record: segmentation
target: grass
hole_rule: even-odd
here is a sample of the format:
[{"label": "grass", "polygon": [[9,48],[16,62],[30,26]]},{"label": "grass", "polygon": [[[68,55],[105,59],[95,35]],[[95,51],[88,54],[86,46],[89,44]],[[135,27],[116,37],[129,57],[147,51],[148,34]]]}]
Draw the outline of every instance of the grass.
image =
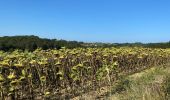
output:
[{"label": "grass", "polygon": [[114,100],[170,100],[170,68],[168,67],[165,68],[161,67],[154,67],[150,69],[148,69],[139,73],[134,74],[129,76],[122,80],[125,80],[129,82],[128,85],[122,85],[125,89],[125,91],[123,91],[120,93],[116,93],[112,95],[109,99]]}]

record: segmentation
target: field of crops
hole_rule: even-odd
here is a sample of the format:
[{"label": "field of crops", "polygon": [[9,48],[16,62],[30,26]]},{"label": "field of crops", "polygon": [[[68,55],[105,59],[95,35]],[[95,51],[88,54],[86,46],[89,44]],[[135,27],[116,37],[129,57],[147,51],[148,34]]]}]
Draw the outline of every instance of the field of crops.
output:
[{"label": "field of crops", "polygon": [[29,99],[27,100],[42,99],[54,99],[71,98],[75,96],[80,95],[86,92],[93,90],[98,90],[100,87],[114,84],[114,81],[118,79],[120,74],[129,74],[140,71],[153,66],[166,65],[170,60],[170,49],[156,49],[133,47],[135,48],[124,47],[120,48],[83,48],[67,49],[63,48],[59,50],[44,50],[38,49],[33,52],[24,51],[16,50],[12,52],[6,52],[0,51],[0,99],[3,100],[7,98],[11,98],[12,100]]}]

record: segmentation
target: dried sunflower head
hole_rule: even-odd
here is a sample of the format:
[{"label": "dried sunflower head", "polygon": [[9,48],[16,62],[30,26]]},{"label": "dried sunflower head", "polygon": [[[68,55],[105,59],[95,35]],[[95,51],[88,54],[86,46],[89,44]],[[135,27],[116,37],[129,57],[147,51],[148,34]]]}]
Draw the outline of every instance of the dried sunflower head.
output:
[{"label": "dried sunflower head", "polygon": [[0,74],[0,82],[3,82],[4,80],[4,78],[2,74]]},{"label": "dried sunflower head", "polygon": [[44,82],[45,80],[46,82],[46,76],[42,76],[41,75],[40,80]]},{"label": "dried sunflower head", "polygon": [[14,73],[15,72],[11,73],[6,77],[9,79],[15,79],[16,77]]}]

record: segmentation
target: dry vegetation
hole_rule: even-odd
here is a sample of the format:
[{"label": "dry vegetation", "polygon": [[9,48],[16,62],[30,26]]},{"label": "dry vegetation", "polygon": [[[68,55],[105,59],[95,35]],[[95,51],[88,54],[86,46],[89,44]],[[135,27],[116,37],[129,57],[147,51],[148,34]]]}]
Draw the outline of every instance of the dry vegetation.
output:
[{"label": "dry vegetation", "polygon": [[[13,52],[0,52],[0,87],[1,85],[0,93],[0,97],[2,100],[6,99],[19,100],[23,99],[27,100],[42,99],[50,99],[54,100],[59,99],[72,99],[78,96],[79,97],[83,98],[84,94],[94,94],[96,98],[90,98],[92,99],[101,98],[102,94],[104,99],[104,95],[110,96],[114,93],[120,93],[127,89],[123,86],[131,87],[131,81],[122,79],[124,77],[130,74],[138,72],[149,68],[153,66],[165,66],[170,60],[170,49],[161,49],[139,48],[132,48],[125,47],[121,48],[84,48],[69,49],[63,48],[59,50],[44,50],[38,49],[33,52],[24,51],[24,52],[17,50]],[[152,87],[156,87],[160,85],[151,85],[146,85],[151,89],[145,91],[152,91]],[[142,85],[140,90],[144,91]],[[138,93],[136,90],[134,93]],[[137,81],[134,85],[138,83]],[[139,98],[135,97],[131,96],[134,98]],[[131,91],[127,92],[130,93]],[[160,79],[160,77],[157,78]]]}]

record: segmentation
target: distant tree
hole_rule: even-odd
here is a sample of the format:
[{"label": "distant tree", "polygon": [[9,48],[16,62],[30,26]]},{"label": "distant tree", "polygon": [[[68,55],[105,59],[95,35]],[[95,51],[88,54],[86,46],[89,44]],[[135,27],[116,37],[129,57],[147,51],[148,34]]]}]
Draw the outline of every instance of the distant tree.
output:
[{"label": "distant tree", "polygon": [[170,48],[170,40],[169,42],[161,43],[150,43],[144,44],[139,42],[133,43],[88,43],[73,41],[60,40],[52,39],[40,38],[37,36],[32,35],[30,36],[8,36],[0,37],[0,50],[9,51],[9,50],[11,51],[17,49],[24,50],[26,49],[30,51],[33,51],[38,48],[47,49],[54,49],[52,48],[60,49],[62,47],[71,48],[69,49],[80,47],[86,48],[89,47],[100,47],[104,48],[109,47],[121,47],[125,46],[134,47],[141,47],[158,48]]}]

